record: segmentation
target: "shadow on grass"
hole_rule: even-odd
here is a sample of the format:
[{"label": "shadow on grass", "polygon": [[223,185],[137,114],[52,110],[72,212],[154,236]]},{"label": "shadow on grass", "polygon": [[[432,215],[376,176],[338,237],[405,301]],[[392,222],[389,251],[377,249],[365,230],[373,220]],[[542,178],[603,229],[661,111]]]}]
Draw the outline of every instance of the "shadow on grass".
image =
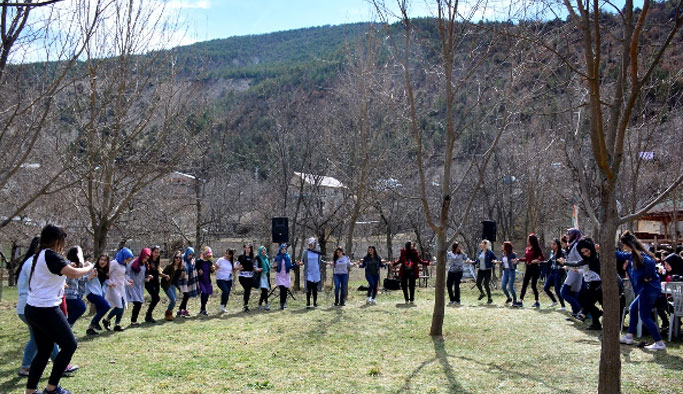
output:
[{"label": "shadow on grass", "polygon": [[448,382],[448,393],[468,393],[468,391],[463,388],[457,380],[452,367],[448,359],[448,355],[445,349],[445,345],[443,337],[432,337],[435,355],[434,357],[424,361],[407,376],[403,384],[395,393],[399,394],[411,392],[411,384],[414,377],[419,375],[420,371],[422,370],[430,364],[436,361],[438,362],[443,370]]},{"label": "shadow on grass", "polygon": [[477,365],[482,365],[487,367],[491,370],[498,374],[503,378],[508,378],[511,376],[515,376],[519,378],[528,380],[540,383],[545,386],[551,388],[553,393],[565,393],[570,394],[573,392],[566,389],[563,389],[551,383],[546,375],[538,375],[538,376],[528,373],[516,370],[514,366],[508,364],[502,365],[496,363],[479,360],[465,356],[461,356],[460,358],[471,362]]}]

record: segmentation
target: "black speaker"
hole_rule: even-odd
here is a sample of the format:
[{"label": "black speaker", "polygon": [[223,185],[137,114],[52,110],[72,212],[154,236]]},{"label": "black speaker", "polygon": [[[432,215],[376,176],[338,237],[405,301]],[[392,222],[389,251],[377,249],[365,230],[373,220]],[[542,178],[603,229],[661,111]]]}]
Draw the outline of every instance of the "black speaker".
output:
[{"label": "black speaker", "polygon": [[383,282],[384,288],[386,290],[399,290],[401,289],[401,285],[399,280],[398,279],[390,278],[385,278]]},{"label": "black speaker", "polygon": [[288,233],[288,217],[273,217],[272,220],[272,242],[278,244],[287,243],[289,242]]},{"label": "black speaker", "polygon": [[495,221],[487,220],[483,221],[482,222],[483,226],[482,235],[482,239],[484,239],[488,240],[492,242],[496,242],[496,238],[497,226]]}]

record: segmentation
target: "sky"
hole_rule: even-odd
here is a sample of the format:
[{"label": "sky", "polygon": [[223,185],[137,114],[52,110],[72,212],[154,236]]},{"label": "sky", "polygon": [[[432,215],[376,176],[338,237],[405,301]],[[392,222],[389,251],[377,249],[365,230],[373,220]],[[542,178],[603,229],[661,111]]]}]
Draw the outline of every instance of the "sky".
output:
[{"label": "sky", "polygon": [[[373,6],[368,0],[167,0],[167,11],[178,10],[187,24],[185,43],[254,34],[261,34],[270,32],[325,25],[335,25],[376,20]],[[420,16],[429,15],[423,1],[417,0],[412,5],[413,15]],[[393,4],[393,0],[386,1]]]}]

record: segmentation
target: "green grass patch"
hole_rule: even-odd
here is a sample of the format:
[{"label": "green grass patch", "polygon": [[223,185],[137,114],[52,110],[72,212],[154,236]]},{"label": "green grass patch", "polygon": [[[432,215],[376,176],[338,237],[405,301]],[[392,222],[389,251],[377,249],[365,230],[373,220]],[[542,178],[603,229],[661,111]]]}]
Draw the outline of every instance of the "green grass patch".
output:
[{"label": "green grass patch", "polygon": [[[72,361],[82,367],[73,377],[62,379],[62,385],[75,393],[357,393],[596,393],[600,342],[599,333],[586,331],[556,310],[527,308],[520,310],[502,307],[503,293],[495,292],[492,307],[478,301],[470,284],[463,284],[463,307],[446,309],[443,338],[433,338],[428,335],[433,305],[434,288],[418,290],[415,306],[404,306],[401,291],[379,294],[377,306],[365,306],[365,293],[352,290],[365,283],[357,270],[349,287],[352,293],[345,308],[333,307],[333,294],[328,290],[320,296],[318,310],[305,310],[305,294],[298,293],[285,312],[277,309],[277,298],[273,298],[271,312],[256,311],[257,293],[252,294],[252,313],[241,313],[241,287],[234,289],[226,314],[218,314],[218,296],[209,300],[209,316],[161,322],[165,305],[161,303],[154,314],[160,323],[92,338],[84,336],[90,318],[82,317],[73,328],[80,345]],[[635,347],[622,347],[623,393],[679,393],[683,384],[683,351],[679,341],[669,345],[667,352],[652,354]],[[18,377],[17,372],[29,331],[15,315],[16,289],[5,289],[0,307],[0,393],[22,393],[27,380]],[[198,312],[199,300],[194,298],[188,307],[192,313]],[[41,390],[51,367],[49,363],[41,384]],[[129,309],[123,321],[126,326],[130,321]],[[540,303],[548,305],[550,300],[542,298]]]}]

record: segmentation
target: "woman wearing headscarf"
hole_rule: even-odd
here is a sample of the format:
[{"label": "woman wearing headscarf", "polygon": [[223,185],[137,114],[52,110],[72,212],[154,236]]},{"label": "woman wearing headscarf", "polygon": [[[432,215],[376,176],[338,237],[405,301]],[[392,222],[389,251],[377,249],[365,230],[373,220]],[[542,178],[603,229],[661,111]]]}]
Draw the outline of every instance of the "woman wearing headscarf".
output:
[{"label": "woman wearing headscarf", "polygon": [[127,274],[132,282],[131,286],[126,287],[126,294],[128,301],[133,302],[133,308],[131,316],[131,327],[139,327],[138,319],[139,313],[144,302],[144,291],[145,283],[149,281],[151,277],[148,273],[149,269],[148,262],[151,255],[151,249],[147,248],[143,248],[137,258],[127,266]]},{"label": "woman wearing headscarf", "polygon": [[[572,309],[572,315],[577,318],[581,310],[580,303],[578,299],[578,295],[582,288],[583,284],[582,276],[577,269],[568,267],[565,280],[560,292],[560,296],[569,303]],[[581,232],[575,228],[571,228],[567,230],[566,238],[568,246],[565,254],[567,258],[558,258],[557,261],[561,264],[568,262],[575,263],[581,261],[582,257],[577,248],[577,244],[581,240],[582,236]]]},{"label": "woman wearing headscarf", "polygon": [[275,277],[276,281],[276,286],[278,286],[280,293],[280,309],[283,310],[287,308],[286,302],[289,289],[291,286],[291,280],[289,272],[293,267],[290,255],[287,250],[288,246],[284,243],[279,246],[278,252],[274,259],[276,267],[276,273]]},{"label": "woman wearing headscarf", "polygon": [[255,283],[258,282],[261,293],[259,301],[259,309],[271,310],[268,299],[270,288],[270,277],[271,263],[265,246],[260,246],[257,250],[256,264],[254,270],[256,276]]},{"label": "woman wearing headscarf", "polygon": [[577,244],[577,248],[582,257],[581,261],[575,263],[569,261],[565,262],[565,265],[578,268],[582,274],[586,286],[585,291],[581,299],[581,304],[585,313],[590,315],[593,323],[587,328],[590,330],[599,330],[602,328],[599,319],[602,313],[596,306],[598,302],[602,303],[602,297],[599,256],[596,249],[595,244],[591,238],[582,238]]},{"label": "woman wearing headscarf", "polygon": [[109,267],[108,278],[105,283],[106,292],[105,293],[105,299],[110,304],[113,309],[109,313],[107,318],[103,319],[102,323],[105,329],[109,330],[111,318],[116,316],[114,331],[124,331],[120,324],[127,301],[126,294],[126,287],[131,286],[133,282],[126,274],[126,265],[135,257],[130,249],[123,247],[117,253],[114,259],[110,262]]},{"label": "woman wearing headscarf", "polygon": [[179,288],[184,295],[178,310],[177,316],[189,317],[190,315],[186,305],[190,298],[195,297],[199,294],[198,278],[195,266],[195,250],[191,247],[187,247],[183,255],[183,272],[178,282]]},{"label": "woman wearing headscarf", "polygon": [[204,246],[200,258],[195,261],[196,270],[198,275],[198,280],[201,296],[201,303],[200,314],[204,316],[208,315],[206,307],[209,297],[213,292],[210,274],[215,271],[215,268],[212,259],[213,255],[210,246]]}]

